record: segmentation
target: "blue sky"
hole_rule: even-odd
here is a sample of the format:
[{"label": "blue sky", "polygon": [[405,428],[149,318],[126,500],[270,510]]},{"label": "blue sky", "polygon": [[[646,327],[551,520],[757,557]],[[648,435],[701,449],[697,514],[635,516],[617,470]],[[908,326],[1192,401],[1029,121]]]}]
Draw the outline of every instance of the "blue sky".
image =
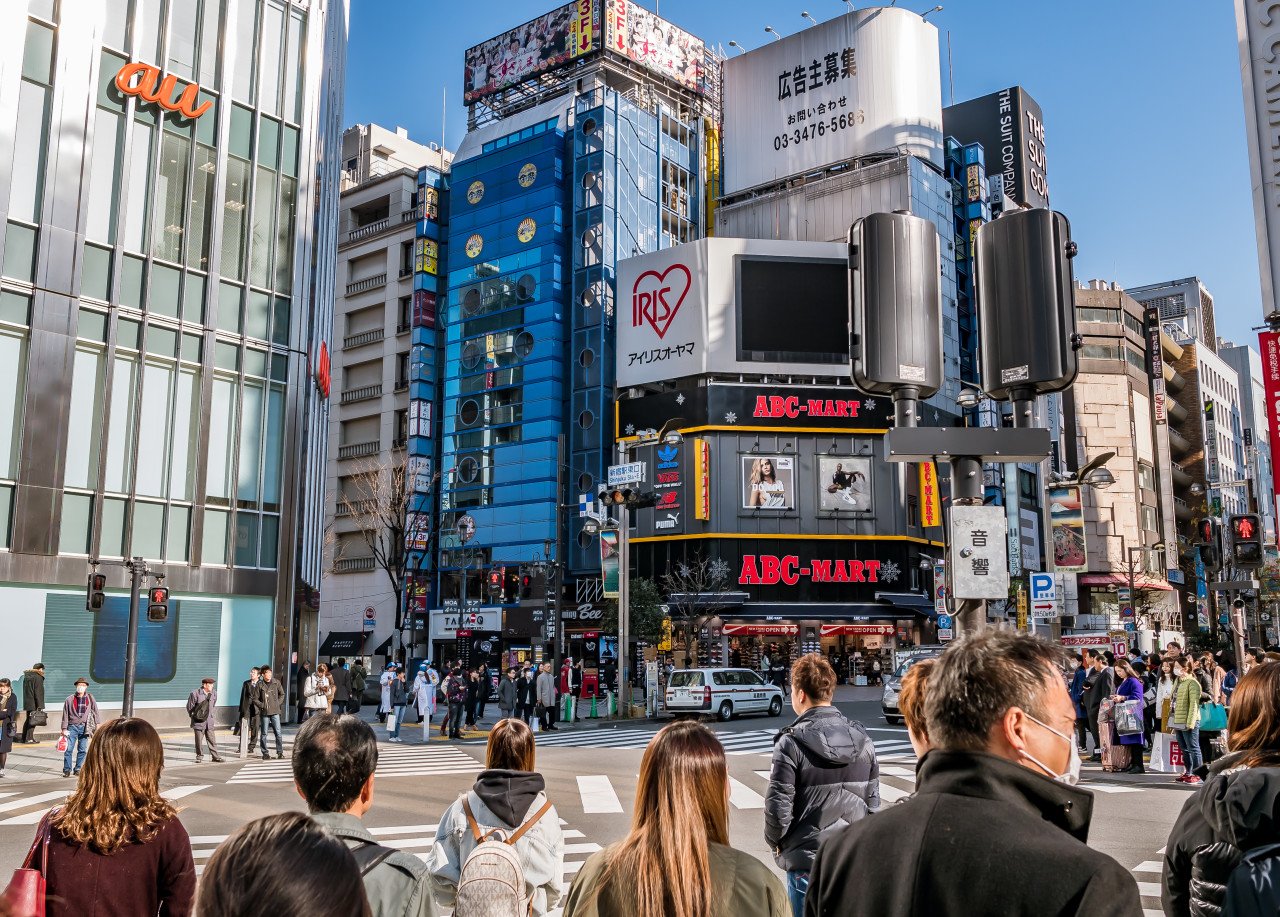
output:
[{"label": "blue sky", "polygon": [[[945,59],[946,33],[950,32],[956,101],[1022,84],[1044,109],[1051,203],[1071,219],[1080,254],[1075,265],[1077,279],[1102,278],[1130,286],[1192,275],[1201,277],[1215,297],[1219,335],[1257,346],[1251,327],[1261,323],[1260,293],[1233,4],[1222,0],[943,0],[946,9],[930,17],[943,34],[943,104],[950,102]],[[466,129],[461,96],[462,55],[465,48],[555,7],[555,0],[444,2],[440,0],[353,0],[345,120],[406,127],[415,140],[440,142],[442,126],[442,90],[446,90],[445,145],[455,148]],[[660,0],[660,14],[710,43],[726,46],[731,38],[751,49],[766,40],[765,24],[786,35],[806,25],[802,9],[823,21],[846,8],[837,0]],[[899,5],[923,11],[934,2],[899,0]]]}]

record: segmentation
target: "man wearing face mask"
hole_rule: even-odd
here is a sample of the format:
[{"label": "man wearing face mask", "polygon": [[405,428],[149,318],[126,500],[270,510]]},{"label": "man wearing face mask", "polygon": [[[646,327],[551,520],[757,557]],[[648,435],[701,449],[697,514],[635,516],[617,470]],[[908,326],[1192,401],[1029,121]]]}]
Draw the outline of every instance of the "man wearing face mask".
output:
[{"label": "man wearing face mask", "polygon": [[1005,917],[1076,914],[1089,917],[1139,917],[1143,913],[1135,880],[1118,862],[1086,845],[1093,800],[1091,792],[1075,787],[1081,764],[1073,733],[1077,715],[1062,674],[1067,657],[1055,646],[1024,634],[984,629],[953,643],[935,665],[926,686],[925,716],[931,748],[917,767],[916,795],[834,835],[819,850],[811,872],[805,907],[805,917],[908,917],[915,914],[945,914],[950,917],[999,913]]}]

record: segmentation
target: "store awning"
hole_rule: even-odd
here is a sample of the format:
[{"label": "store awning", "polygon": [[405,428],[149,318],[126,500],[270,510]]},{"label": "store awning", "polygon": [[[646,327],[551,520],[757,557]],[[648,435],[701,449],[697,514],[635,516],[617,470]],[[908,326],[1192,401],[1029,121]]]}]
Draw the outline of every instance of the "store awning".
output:
[{"label": "store awning", "polygon": [[874,602],[861,603],[782,603],[776,604],[748,603],[723,615],[737,619],[770,619],[780,622],[802,620],[853,621],[874,621],[915,620],[918,616],[915,610]]},{"label": "store awning", "polygon": [[936,620],[936,610],[934,601],[925,595],[914,593],[899,593],[877,592],[876,597],[878,601],[887,602],[897,607]]},{"label": "store awning", "polygon": [[330,632],[321,645],[318,652],[318,656],[338,656],[357,655],[361,652],[365,639],[365,634],[361,632]]},{"label": "store awning", "polygon": [[779,623],[725,623],[723,627],[723,634],[727,636],[797,636],[799,629],[798,625]]},{"label": "store awning", "polygon": [[895,626],[890,624],[822,624],[821,629],[821,636],[870,636],[891,637],[895,636]]},{"label": "store awning", "polygon": [[[1078,582],[1082,585],[1101,587],[1127,587],[1129,583],[1128,575],[1115,573],[1085,573],[1079,575]],[[1164,581],[1144,576],[1135,578],[1134,587],[1140,589],[1150,589],[1162,591],[1174,591],[1174,587]]]},{"label": "store awning", "polygon": [[393,640],[393,636],[389,635],[384,642],[372,651],[371,655],[390,656]]}]

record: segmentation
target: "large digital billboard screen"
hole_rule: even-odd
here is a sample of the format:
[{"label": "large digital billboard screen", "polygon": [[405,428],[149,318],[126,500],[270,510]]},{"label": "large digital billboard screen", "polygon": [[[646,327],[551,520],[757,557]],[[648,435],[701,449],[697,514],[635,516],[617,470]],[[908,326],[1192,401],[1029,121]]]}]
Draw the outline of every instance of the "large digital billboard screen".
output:
[{"label": "large digital billboard screen", "polygon": [[576,0],[471,48],[465,52],[464,101],[469,104],[498,91],[523,82],[597,49],[600,45],[600,0]]},{"label": "large digital billboard screen", "polygon": [[828,261],[741,256],[737,259],[738,275],[736,286],[739,300],[738,359],[751,362],[791,362],[849,364],[848,265],[846,261]]}]

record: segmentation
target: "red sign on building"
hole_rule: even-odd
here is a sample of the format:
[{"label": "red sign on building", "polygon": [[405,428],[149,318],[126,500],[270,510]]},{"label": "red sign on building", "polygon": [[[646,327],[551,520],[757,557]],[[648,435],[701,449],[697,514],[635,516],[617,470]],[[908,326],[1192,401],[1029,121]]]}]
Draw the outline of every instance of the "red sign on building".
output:
[{"label": "red sign on building", "polygon": [[1273,493],[1280,494],[1280,465],[1277,465],[1274,449],[1280,441],[1280,332],[1268,331],[1259,334],[1267,414],[1268,428],[1270,432],[1270,446],[1272,450]]}]

